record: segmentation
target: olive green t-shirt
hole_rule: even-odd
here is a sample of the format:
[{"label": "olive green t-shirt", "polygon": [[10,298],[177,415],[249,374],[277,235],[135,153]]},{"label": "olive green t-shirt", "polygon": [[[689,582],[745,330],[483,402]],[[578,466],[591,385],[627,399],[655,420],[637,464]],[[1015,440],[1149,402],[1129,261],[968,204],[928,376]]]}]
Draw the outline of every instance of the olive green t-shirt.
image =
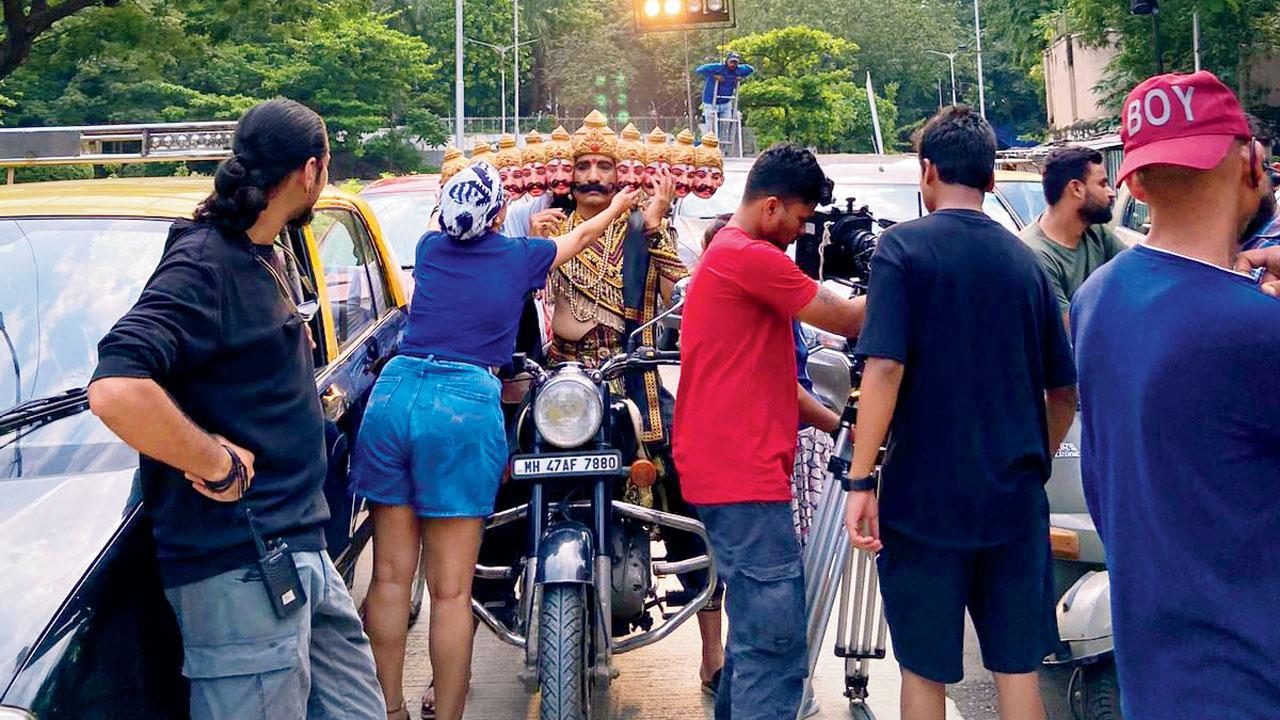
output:
[{"label": "olive green t-shirt", "polygon": [[1126,248],[1105,226],[1097,225],[1088,228],[1076,249],[1072,249],[1051,240],[1044,232],[1037,220],[1024,228],[1019,235],[1022,241],[1033,250],[1052,284],[1062,313],[1068,313],[1073,295],[1091,274]]}]

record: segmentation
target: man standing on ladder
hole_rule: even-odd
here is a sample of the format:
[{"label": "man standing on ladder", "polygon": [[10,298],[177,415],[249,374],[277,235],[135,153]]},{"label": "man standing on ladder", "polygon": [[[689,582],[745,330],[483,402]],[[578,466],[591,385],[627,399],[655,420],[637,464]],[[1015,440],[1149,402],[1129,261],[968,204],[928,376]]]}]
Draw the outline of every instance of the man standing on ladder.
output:
[{"label": "man standing on ladder", "polygon": [[742,63],[740,55],[735,52],[729,52],[724,62],[703,64],[694,71],[705,79],[702,100],[702,107],[704,120],[703,133],[715,133],[719,138],[730,138],[732,134],[720,132],[718,120],[733,119],[733,104],[739,82],[754,73],[754,69],[751,65]]}]

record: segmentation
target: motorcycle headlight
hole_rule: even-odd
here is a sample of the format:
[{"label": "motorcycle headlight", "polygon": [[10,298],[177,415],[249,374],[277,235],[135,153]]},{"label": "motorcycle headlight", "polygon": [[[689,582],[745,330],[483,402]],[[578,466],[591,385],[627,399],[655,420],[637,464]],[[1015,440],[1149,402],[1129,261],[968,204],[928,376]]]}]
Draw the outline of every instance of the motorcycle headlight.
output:
[{"label": "motorcycle headlight", "polygon": [[573,448],[581,446],[595,435],[603,420],[603,405],[597,388],[580,370],[561,373],[547,382],[540,390],[534,405],[534,418],[536,426],[543,439],[559,448]]}]

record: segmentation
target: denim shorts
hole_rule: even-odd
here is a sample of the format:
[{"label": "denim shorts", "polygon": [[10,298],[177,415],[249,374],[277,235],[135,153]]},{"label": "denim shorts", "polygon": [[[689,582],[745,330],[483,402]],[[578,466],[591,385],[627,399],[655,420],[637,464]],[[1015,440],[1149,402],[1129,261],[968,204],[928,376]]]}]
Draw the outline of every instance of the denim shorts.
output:
[{"label": "denim shorts", "polygon": [[501,382],[479,366],[430,358],[398,356],[388,364],[375,384],[358,434],[351,473],[353,492],[377,504],[411,506],[420,518],[485,517],[493,512],[495,498],[508,457],[500,400]]}]

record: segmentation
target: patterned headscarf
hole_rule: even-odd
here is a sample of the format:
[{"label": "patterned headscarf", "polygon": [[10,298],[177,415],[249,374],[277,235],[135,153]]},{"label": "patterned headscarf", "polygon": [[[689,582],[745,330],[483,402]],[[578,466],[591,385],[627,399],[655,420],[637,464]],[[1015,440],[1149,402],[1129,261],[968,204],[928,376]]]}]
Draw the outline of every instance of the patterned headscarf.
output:
[{"label": "patterned headscarf", "polygon": [[442,192],[439,215],[441,228],[449,237],[462,241],[470,241],[485,234],[495,222],[505,203],[506,198],[497,170],[490,163],[482,161],[459,172],[447,182]]}]

